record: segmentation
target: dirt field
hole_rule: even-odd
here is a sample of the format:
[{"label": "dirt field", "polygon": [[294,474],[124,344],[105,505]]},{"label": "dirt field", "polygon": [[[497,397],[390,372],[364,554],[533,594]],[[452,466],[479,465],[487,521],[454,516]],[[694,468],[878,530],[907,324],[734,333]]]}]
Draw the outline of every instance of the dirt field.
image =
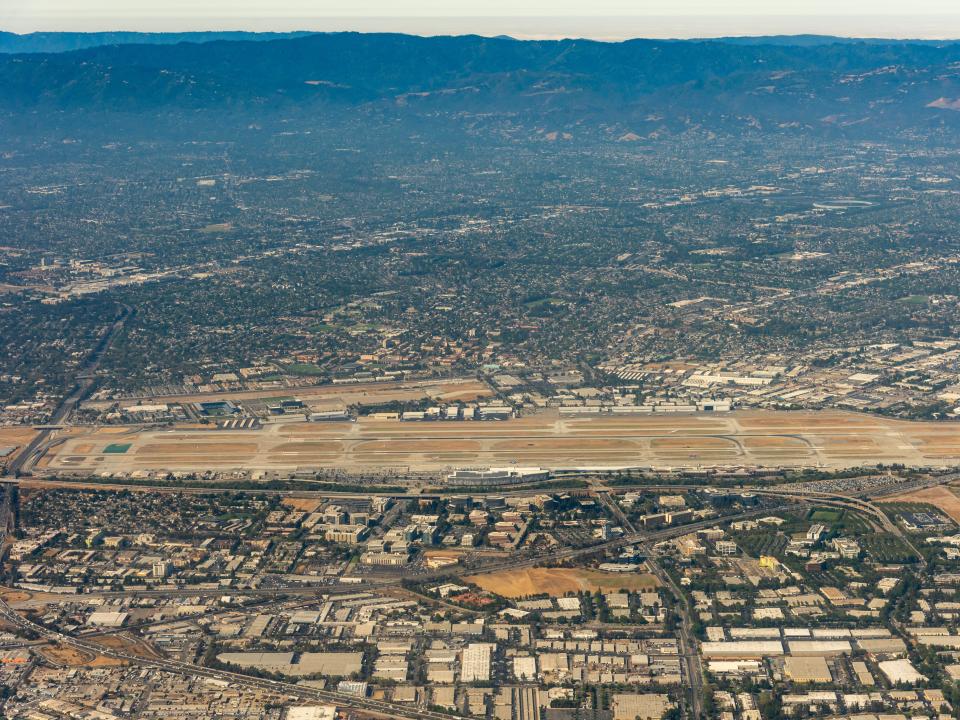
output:
[{"label": "dirt field", "polygon": [[0,597],[9,604],[17,604],[31,599],[32,597],[31,593],[25,591],[5,588],[0,589]]},{"label": "dirt field", "polygon": [[955,521],[960,523],[960,498],[951,487],[937,486],[887,498],[884,502],[897,503],[928,503],[940,509]]},{"label": "dirt field", "polygon": [[14,458],[21,448],[28,444],[37,436],[38,432],[31,427],[0,427],[0,447],[10,447],[15,449],[7,456],[6,461]]},{"label": "dirt field", "polygon": [[[672,416],[632,416],[560,417],[555,410],[508,421],[457,421],[409,422],[363,418],[351,423],[270,423],[255,431],[191,430],[185,427],[167,430],[126,431],[122,437],[99,430],[68,434],[39,467],[47,472],[74,471],[112,475],[140,471],[200,471],[212,469],[289,470],[330,467],[358,473],[386,469],[444,472],[456,467],[521,465],[560,468],[652,467],[658,469],[702,467],[815,467],[832,469],[899,462],[909,466],[960,464],[960,425],[913,423],[835,411],[801,412],[747,411],[722,414],[688,414]],[[131,445],[125,453],[104,453],[106,446],[120,442]]]},{"label": "dirt field", "polygon": [[282,504],[295,510],[311,513],[316,511],[323,503],[323,501],[310,498],[287,497],[283,497]]},{"label": "dirt field", "polygon": [[84,666],[91,666],[97,657],[91,653],[83,652],[73,647],[60,645],[42,646],[37,650],[55,664],[64,665],[73,667]]},{"label": "dirt field", "polygon": [[158,653],[145,641],[137,640],[121,635],[106,635],[92,638],[93,642],[112,650],[121,650],[139,657],[148,658],[155,658],[159,657]]},{"label": "dirt field", "polygon": [[19,427],[0,427],[0,445],[19,445],[29,443],[39,432],[31,427]]},{"label": "dirt field", "polygon": [[474,583],[484,589],[505,597],[516,598],[545,593],[555,597],[582,591],[617,591],[622,589],[634,591],[650,589],[657,586],[658,582],[653,575],[642,573],[614,574],[591,570],[572,568],[530,568],[464,577],[466,581]]}]

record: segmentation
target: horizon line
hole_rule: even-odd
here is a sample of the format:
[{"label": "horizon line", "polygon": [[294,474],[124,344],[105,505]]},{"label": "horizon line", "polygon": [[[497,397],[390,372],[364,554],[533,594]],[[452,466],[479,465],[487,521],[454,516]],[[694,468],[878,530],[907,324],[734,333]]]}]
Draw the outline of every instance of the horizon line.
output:
[{"label": "horizon line", "polygon": [[485,37],[507,36],[519,40],[577,39],[616,42],[638,39],[681,40],[705,40],[727,38],[821,36],[856,40],[947,41],[960,39],[960,12],[934,15],[881,14],[869,16],[836,14],[828,15],[778,14],[762,15],[648,15],[544,16],[540,15],[434,16],[279,16],[195,17],[133,16],[108,18],[77,15],[29,19],[0,14],[0,31],[20,36],[41,33],[140,33],[147,34],[224,32],[269,33],[319,33],[356,32],[364,34],[393,33],[427,37],[474,35]]}]

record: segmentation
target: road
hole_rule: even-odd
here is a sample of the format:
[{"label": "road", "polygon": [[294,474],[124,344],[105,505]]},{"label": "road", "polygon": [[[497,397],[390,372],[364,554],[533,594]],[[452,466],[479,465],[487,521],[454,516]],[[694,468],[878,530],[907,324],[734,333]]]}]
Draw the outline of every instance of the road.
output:
[{"label": "road", "polygon": [[130,305],[122,305],[119,313],[107,332],[87,358],[75,377],[75,384],[72,392],[63,398],[52,414],[49,422],[30,443],[28,443],[10,463],[7,470],[8,474],[15,476],[22,470],[31,464],[36,453],[47,441],[52,431],[52,426],[58,426],[66,420],[78,404],[84,400],[94,386],[97,371],[104,355],[134,312]]},{"label": "road", "polygon": [[647,564],[651,571],[674,597],[675,605],[681,616],[681,623],[678,636],[681,656],[685,665],[685,672],[690,688],[690,712],[685,717],[701,718],[703,705],[704,672],[696,640],[693,631],[693,609],[688,595],[682,591],[669,574],[663,569],[649,545],[642,545],[648,557]]},{"label": "road", "polygon": [[[690,689],[689,708],[694,718],[703,712],[704,671],[693,632],[694,617],[689,598],[660,564],[653,549],[658,542],[716,525],[775,512],[788,503],[828,505],[843,507],[872,516],[885,530],[903,537],[903,533],[869,498],[930,486],[944,484],[960,479],[960,472],[905,485],[900,484],[874,492],[869,489],[848,494],[801,488],[737,488],[769,498],[763,506],[733,515],[715,517],[693,523],[651,532],[637,530],[613,498],[614,493],[642,488],[675,490],[686,486],[639,483],[635,486],[610,488],[599,484],[589,488],[626,530],[621,537],[582,548],[562,548],[551,552],[514,559],[499,559],[469,568],[471,574],[501,572],[528,567],[554,565],[632,545],[642,548],[647,555],[650,570],[673,596],[681,621],[678,633],[681,655]],[[0,616],[21,627],[38,633],[47,640],[152,668],[188,675],[215,678],[243,686],[259,688],[302,699],[325,702],[391,717],[428,720],[450,720],[446,714],[365,698],[356,698],[279,681],[261,679],[164,658],[145,658],[98,645],[89,638],[67,635],[33,624],[0,600]],[[231,590],[231,594],[246,595],[267,600],[284,596],[307,599],[339,591],[366,591],[397,584],[397,576],[369,576],[360,584],[340,584]],[[92,594],[98,597],[171,597],[204,594],[216,595],[224,591],[192,588],[167,589]],[[445,578],[462,569],[446,568],[440,570],[406,574],[417,581]],[[299,495],[304,493],[285,491],[274,491],[286,495]],[[337,495],[320,491],[317,496],[332,497]],[[424,497],[402,493],[395,497]]]},{"label": "road", "polygon": [[146,658],[122,651],[104,647],[93,642],[57,632],[31,622],[12,609],[5,601],[0,600],[0,617],[24,630],[33,632],[53,643],[68,646],[86,653],[91,653],[129,662],[136,666],[155,669],[193,677],[206,677],[231,683],[235,685],[261,689],[303,700],[310,700],[352,708],[383,716],[416,720],[451,720],[447,714],[366,698],[359,698],[330,691],[316,689],[292,683],[258,678],[174,660],[155,658]]}]

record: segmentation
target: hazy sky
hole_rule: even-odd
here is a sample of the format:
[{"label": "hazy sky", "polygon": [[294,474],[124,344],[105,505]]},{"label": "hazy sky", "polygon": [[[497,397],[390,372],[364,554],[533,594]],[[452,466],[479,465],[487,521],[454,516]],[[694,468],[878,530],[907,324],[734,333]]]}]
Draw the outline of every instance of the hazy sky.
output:
[{"label": "hazy sky", "polygon": [[955,0],[809,0],[593,0],[331,0],[0,0],[0,29],[18,32],[38,30],[182,30],[215,29],[285,30],[391,30],[429,34],[476,32],[482,34],[505,33],[522,37],[584,36],[611,39],[633,36],[680,37],[737,34],[818,32],[845,35],[904,37],[960,37],[960,10]]}]

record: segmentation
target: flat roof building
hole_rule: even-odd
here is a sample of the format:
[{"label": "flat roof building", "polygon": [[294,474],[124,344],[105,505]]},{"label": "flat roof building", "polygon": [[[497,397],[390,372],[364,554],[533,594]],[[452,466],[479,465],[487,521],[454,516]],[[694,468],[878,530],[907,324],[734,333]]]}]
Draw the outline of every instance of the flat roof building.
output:
[{"label": "flat roof building", "polygon": [[787,657],[784,661],[784,673],[791,681],[802,683],[828,683],[833,680],[825,658],[821,656],[813,656],[811,657]]},{"label": "flat roof building", "polygon": [[490,680],[491,655],[494,645],[487,643],[470,643],[461,653],[461,682],[466,683],[478,681],[485,682]]}]

